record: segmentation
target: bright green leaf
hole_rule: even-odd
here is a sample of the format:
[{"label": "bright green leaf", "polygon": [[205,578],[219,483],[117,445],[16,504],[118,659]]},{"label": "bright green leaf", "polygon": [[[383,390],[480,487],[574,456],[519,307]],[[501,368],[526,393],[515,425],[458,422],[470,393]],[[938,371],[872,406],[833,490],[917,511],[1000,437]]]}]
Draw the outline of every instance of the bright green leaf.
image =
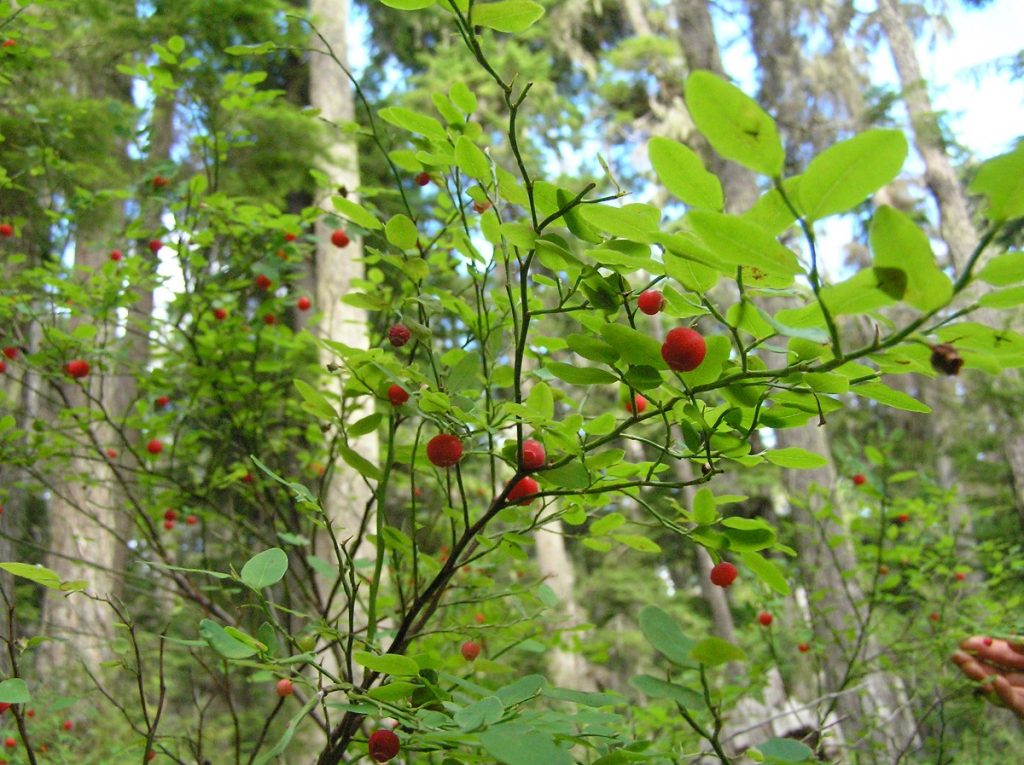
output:
[{"label": "bright green leaf", "polygon": [[288,568],[288,556],[281,548],[271,548],[260,553],[251,558],[243,567],[240,573],[241,581],[253,589],[258,590],[273,585],[283,578]]},{"label": "bright green leaf", "polygon": [[649,141],[648,150],[650,161],[659,178],[668,190],[689,206],[721,210],[723,206],[723,194],[721,184],[717,176],[707,171],[700,158],[692,149],[672,139],[656,136]]}]

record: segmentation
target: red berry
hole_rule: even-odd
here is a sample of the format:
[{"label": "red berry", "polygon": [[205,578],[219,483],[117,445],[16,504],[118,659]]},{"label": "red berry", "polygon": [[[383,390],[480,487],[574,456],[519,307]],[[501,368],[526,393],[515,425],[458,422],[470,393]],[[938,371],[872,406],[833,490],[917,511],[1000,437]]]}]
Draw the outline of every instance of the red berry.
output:
[{"label": "red berry", "polygon": [[27,717],[32,718],[34,718],[35,714],[35,710],[33,709],[28,709],[26,712]]},{"label": "red berry", "polygon": [[800,643],[797,647],[801,653],[807,653],[810,649],[810,645],[806,643]]},{"label": "red berry", "polygon": [[347,246],[351,241],[344,230],[338,229],[331,234],[331,243],[337,247],[342,248]]},{"label": "red berry", "polygon": [[292,695],[294,690],[292,681],[286,677],[277,682],[276,687],[276,692],[279,697],[284,698]]},{"label": "red berry", "polygon": [[156,404],[158,408],[163,408],[169,405],[170,400],[168,396],[161,396],[156,399]]},{"label": "red berry", "polygon": [[931,612],[929,615],[929,619],[933,622],[938,622],[940,619],[940,614],[937,612]]},{"label": "red berry", "polygon": [[647,402],[646,398],[639,394],[635,394],[635,407],[633,399],[627,399],[625,403],[625,410],[629,413],[635,415],[642,413],[647,409]]},{"label": "red berry", "polygon": [[372,759],[377,762],[386,762],[392,759],[398,755],[400,748],[400,741],[398,736],[392,731],[383,729],[379,729],[369,736],[368,743],[368,747],[369,753]]},{"label": "red berry", "polygon": [[896,523],[900,525],[906,524],[910,519],[910,515],[905,513],[903,514],[899,514],[896,518]]},{"label": "red berry", "polygon": [[17,43],[14,39],[8,38],[3,41],[2,46],[4,48],[10,48],[15,47]]},{"label": "red berry", "polygon": [[5,740],[5,746],[8,748],[12,748],[16,747],[17,743],[16,739],[12,737],[8,736]]},{"label": "red berry", "polygon": [[512,503],[517,502],[521,505],[528,505],[532,503],[533,499],[521,499],[539,493],[539,486],[536,480],[528,476],[520,479],[512,488],[507,495],[507,502]]},{"label": "red berry", "polygon": [[479,644],[473,641],[467,641],[461,645],[461,653],[464,659],[471,662],[475,660],[479,655],[481,651],[481,648]]},{"label": "red berry", "polygon": [[485,622],[485,615],[482,613],[476,613],[474,618],[477,624],[482,624]]},{"label": "red berry", "polygon": [[409,398],[409,393],[399,385],[393,384],[387,389],[387,396],[392,405],[395,407],[401,406],[407,402]]},{"label": "red berry", "polygon": [[213,313],[214,317],[218,320],[223,320],[228,316],[227,312],[224,308],[218,307],[213,309]]},{"label": "red berry", "polygon": [[274,325],[276,322],[276,315],[269,313],[263,316],[263,321],[265,325],[270,326]]},{"label": "red berry", "polygon": [[520,462],[523,469],[530,471],[540,469],[545,465],[546,459],[546,453],[544,447],[540,442],[531,439],[523,442]]},{"label": "red berry", "polygon": [[121,261],[123,257],[123,253],[120,250],[116,249],[110,252],[109,257],[111,261]]},{"label": "red berry", "polygon": [[146,447],[148,452],[153,455],[156,455],[161,453],[163,449],[163,445],[161,441],[154,438],[148,442]]},{"label": "red berry", "polygon": [[62,726],[65,731],[69,731],[73,729],[74,725],[73,720],[65,720]]},{"label": "red berry", "polygon": [[113,448],[108,448],[106,451],[106,455],[111,459],[117,458],[118,454],[117,450]]},{"label": "red berry", "polygon": [[491,201],[478,202],[480,201],[473,201],[473,207],[474,211],[478,213],[482,213],[491,208]]},{"label": "red berry", "polygon": [[242,481],[247,484],[252,484],[254,480],[254,476],[251,472],[247,472],[246,474],[242,476]]},{"label": "red berry", "polygon": [[197,516],[193,515],[188,515],[185,520],[185,523],[190,526],[196,525],[198,522]]},{"label": "red berry", "polygon": [[68,362],[65,366],[65,370],[67,374],[76,379],[81,379],[88,375],[90,368],[89,364],[85,361],[80,359],[76,359]]},{"label": "red berry", "polygon": [[966,580],[966,574],[963,572],[956,572],[955,574],[955,578],[957,581],[961,581],[961,582]]},{"label": "red berry", "polygon": [[453,466],[461,460],[463,449],[461,440],[453,434],[439,434],[431,439],[428,443],[426,449],[429,461],[437,467],[446,468]]},{"label": "red berry", "polygon": [[6,712],[11,706],[11,704],[9,703],[4,702],[0,702],[0,714],[2,714]]},{"label": "red berry", "polygon": [[175,520],[164,520],[163,525],[164,529],[170,531],[174,529],[175,525]]},{"label": "red berry", "polygon": [[677,327],[667,334],[661,349],[661,355],[671,369],[682,372],[689,372],[700,366],[706,356],[706,344],[702,336],[693,329],[684,327]]},{"label": "red berry", "polygon": [[12,225],[8,223],[0,224],[0,236],[7,238],[13,236],[14,230]]},{"label": "red berry", "polygon": [[985,637],[983,640],[983,644],[987,647],[992,645],[994,641],[993,640],[993,639],[989,637]]},{"label": "red berry", "polygon": [[15,360],[18,355],[18,348],[13,346],[4,347],[2,351],[4,356],[11,360]]},{"label": "red berry", "polygon": [[146,754],[146,759],[147,761],[151,761],[155,759],[156,757],[156,752],[152,750],[148,750]]},{"label": "red berry", "polygon": [[426,186],[431,182],[431,178],[428,172],[420,172],[415,178],[415,182],[420,186]]},{"label": "red berry", "polygon": [[297,299],[296,306],[300,311],[305,311],[309,310],[312,304],[309,298],[305,296],[302,296]]},{"label": "red berry", "polygon": [[654,315],[660,313],[663,309],[665,305],[665,300],[661,292],[654,290],[648,290],[641,293],[637,299],[637,305],[640,311],[648,315]]},{"label": "red berry", "polygon": [[173,521],[177,519],[178,515],[177,511],[172,508],[168,508],[163,515],[164,519],[167,520]]},{"label": "red berry", "polygon": [[297,235],[291,232],[286,232],[283,239],[287,242],[292,242],[297,239]]},{"label": "red berry", "polygon": [[408,327],[403,324],[397,324],[388,329],[388,338],[390,343],[395,347],[402,347],[408,342],[411,337],[411,332]]},{"label": "red berry", "polygon": [[883,564],[879,566],[879,574],[884,575],[888,575],[890,571],[889,565]]},{"label": "red berry", "polygon": [[853,475],[852,481],[855,486],[860,486],[866,483],[866,477],[862,474],[858,473]]},{"label": "red berry", "polygon": [[154,189],[162,188],[167,185],[168,181],[166,178],[158,174],[153,177],[152,181],[152,185]]},{"label": "red berry", "polygon": [[153,253],[157,253],[163,246],[161,240],[157,239],[153,239],[148,242],[147,246],[149,250]]},{"label": "red berry", "polygon": [[771,625],[773,621],[773,617],[770,613],[766,612],[760,612],[758,615],[758,621],[761,625],[766,627]]},{"label": "red berry", "polygon": [[255,283],[257,288],[263,291],[268,290],[272,285],[272,281],[269,277],[264,274],[259,274],[256,276]]},{"label": "red berry", "polygon": [[710,581],[716,585],[725,588],[729,587],[736,579],[738,572],[736,566],[729,562],[720,562],[713,567],[710,573]]}]

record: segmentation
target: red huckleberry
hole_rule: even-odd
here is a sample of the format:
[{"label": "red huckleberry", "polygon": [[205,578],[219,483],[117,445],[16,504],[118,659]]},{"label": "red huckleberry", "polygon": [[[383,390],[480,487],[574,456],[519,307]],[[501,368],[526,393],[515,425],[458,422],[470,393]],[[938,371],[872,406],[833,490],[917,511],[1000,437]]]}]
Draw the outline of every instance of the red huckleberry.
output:
[{"label": "red huckleberry", "polygon": [[264,291],[268,290],[272,285],[272,281],[269,277],[264,274],[259,274],[256,276],[255,283],[256,287],[261,290]]},{"label": "red huckleberry", "polygon": [[190,526],[196,525],[198,522],[198,517],[194,515],[188,515],[185,520],[185,523]]},{"label": "red huckleberry", "polygon": [[0,226],[0,236],[5,238],[9,238],[13,236],[14,231],[13,226],[9,223],[2,223]]},{"label": "red huckleberry", "polygon": [[535,440],[530,439],[523,442],[520,462],[523,469],[531,471],[539,469],[543,467],[546,461],[546,453],[542,444]]},{"label": "red huckleberry", "polygon": [[735,565],[729,562],[724,561],[715,565],[710,572],[710,580],[714,585],[725,588],[729,587],[736,579],[738,571]]},{"label": "red huckleberry", "polygon": [[702,336],[693,329],[684,327],[677,327],[667,334],[661,348],[661,355],[671,369],[681,372],[689,372],[700,366],[706,356],[706,344]]},{"label": "red huckleberry", "polygon": [[420,186],[426,186],[431,182],[431,178],[428,172],[420,172],[415,178],[415,182]]},{"label": "red huckleberry", "polygon": [[455,465],[461,460],[463,449],[461,439],[452,434],[439,434],[429,441],[426,448],[428,459],[434,465],[441,468],[447,468]]},{"label": "red huckleberry", "polygon": [[331,234],[331,241],[333,245],[339,248],[344,248],[350,243],[350,239],[344,230],[338,229]]},{"label": "red huckleberry", "polygon": [[116,250],[111,251],[109,255],[110,260],[116,262],[121,261],[123,257],[123,253],[118,249],[114,249]]},{"label": "red huckleberry", "polygon": [[85,377],[89,374],[90,368],[88,362],[80,359],[76,359],[68,362],[65,366],[65,370],[67,374],[76,379],[81,379]]},{"label": "red huckleberry", "polygon": [[810,645],[807,643],[800,643],[797,647],[801,653],[807,653],[810,649]]},{"label": "red huckleberry", "polygon": [[276,692],[279,697],[284,698],[293,694],[294,690],[293,684],[291,680],[287,678],[283,678],[278,681],[276,685]]},{"label": "red huckleberry", "polygon": [[147,246],[150,251],[155,254],[163,247],[162,241],[158,239],[153,239],[148,242]]},{"label": "red huckleberry", "polygon": [[635,405],[633,398],[628,398],[625,403],[624,407],[628,414],[637,415],[642,413],[646,410],[648,402],[645,397],[639,394],[635,394]]},{"label": "red huckleberry", "polygon": [[150,440],[147,444],[146,448],[149,453],[153,455],[157,455],[161,453],[163,449],[163,445],[160,440],[155,438]]},{"label": "red huckleberry", "polygon": [[387,396],[392,406],[397,407],[401,406],[407,402],[410,396],[408,392],[402,387],[396,384],[392,384],[387,391]]},{"label": "red huckleberry", "polygon": [[296,306],[300,311],[305,311],[309,310],[312,304],[310,299],[306,296],[302,296],[297,299]]},{"label": "red huckleberry", "polygon": [[654,290],[648,290],[641,293],[637,299],[637,306],[642,313],[649,315],[655,315],[661,312],[665,305],[665,299],[661,292]]},{"label": "red huckleberry", "polygon": [[401,347],[408,343],[411,336],[411,332],[408,327],[400,323],[389,328],[388,333],[388,339],[392,346],[397,347]]},{"label": "red huckleberry", "polygon": [[761,625],[766,627],[771,625],[773,621],[773,617],[770,613],[766,612],[760,612],[757,617],[758,621]]},{"label": "red huckleberry", "polygon": [[464,659],[471,662],[475,660],[479,655],[481,651],[481,648],[479,644],[473,641],[468,641],[463,643],[460,650]]},{"label": "red huckleberry", "polygon": [[862,474],[858,473],[853,475],[852,481],[855,486],[860,486],[866,484],[866,477]]},{"label": "red huckleberry", "polygon": [[386,762],[397,756],[400,750],[400,741],[398,736],[391,730],[380,729],[371,734],[368,740],[368,748],[370,756],[373,760],[379,763]]},{"label": "red huckleberry", "polygon": [[5,346],[2,351],[4,356],[11,360],[16,360],[19,352],[17,347],[13,346]]},{"label": "red huckleberry", "polygon": [[528,505],[532,503],[534,499],[523,499],[539,492],[539,486],[536,480],[528,476],[520,479],[511,489],[508,493],[507,498],[507,503],[517,503],[521,505]]}]

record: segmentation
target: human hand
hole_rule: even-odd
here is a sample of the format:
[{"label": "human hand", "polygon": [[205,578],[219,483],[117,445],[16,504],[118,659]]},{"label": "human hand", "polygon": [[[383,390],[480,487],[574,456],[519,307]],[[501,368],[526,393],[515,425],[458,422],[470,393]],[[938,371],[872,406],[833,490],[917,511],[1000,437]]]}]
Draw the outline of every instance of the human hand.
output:
[{"label": "human hand", "polygon": [[953,654],[952,660],[966,676],[974,680],[983,681],[982,686],[985,690],[994,691],[1005,705],[1019,717],[1024,719],[1024,643],[988,638],[981,636],[973,636],[962,642],[959,650]]}]

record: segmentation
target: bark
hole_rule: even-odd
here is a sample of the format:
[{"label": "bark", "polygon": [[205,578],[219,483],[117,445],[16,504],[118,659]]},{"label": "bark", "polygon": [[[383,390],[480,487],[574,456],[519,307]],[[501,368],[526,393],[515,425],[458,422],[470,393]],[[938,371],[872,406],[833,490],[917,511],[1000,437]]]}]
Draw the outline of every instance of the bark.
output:
[{"label": "bark", "polygon": [[[356,143],[336,126],[354,119],[355,112],[352,87],[344,71],[325,51],[323,43],[314,35],[311,44],[314,51],[310,59],[310,102],[328,124],[333,136],[318,168],[330,178],[330,187],[322,190],[322,206],[326,213],[332,210],[330,199],[337,189],[344,188],[352,199],[359,183]],[[315,225],[317,243],[315,264],[316,304],[322,315],[319,331],[321,336],[356,348],[368,348],[367,315],[365,311],[342,303],[341,298],[349,291],[352,280],[362,277],[362,241],[354,235],[346,248],[335,248],[329,240],[333,229],[322,217]],[[326,492],[324,509],[340,541],[356,539],[362,523],[373,524],[373,516],[367,518],[371,492],[361,476],[339,459],[334,466]],[[319,32],[340,62],[347,62],[346,33],[349,9],[347,0],[310,0],[310,11]],[[378,442],[375,432],[349,442],[353,449],[372,460],[378,454]],[[335,554],[329,538],[323,533],[317,535],[317,554],[327,560],[335,560]],[[328,616],[332,620],[342,617],[341,632],[347,633],[347,616],[336,609]],[[370,545],[363,544],[350,552],[354,559],[371,553]],[[335,376],[332,383],[334,393],[341,397],[344,380]],[[319,581],[321,595],[330,592],[333,582]],[[337,363],[333,353],[323,352],[323,364]],[[352,421],[363,415],[353,412]],[[357,621],[366,623],[364,614]]]},{"label": "bark", "polygon": [[1017,437],[1004,439],[1003,448],[1010,471],[1013,484],[1016,505],[1022,526],[1024,526],[1024,439]]}]

